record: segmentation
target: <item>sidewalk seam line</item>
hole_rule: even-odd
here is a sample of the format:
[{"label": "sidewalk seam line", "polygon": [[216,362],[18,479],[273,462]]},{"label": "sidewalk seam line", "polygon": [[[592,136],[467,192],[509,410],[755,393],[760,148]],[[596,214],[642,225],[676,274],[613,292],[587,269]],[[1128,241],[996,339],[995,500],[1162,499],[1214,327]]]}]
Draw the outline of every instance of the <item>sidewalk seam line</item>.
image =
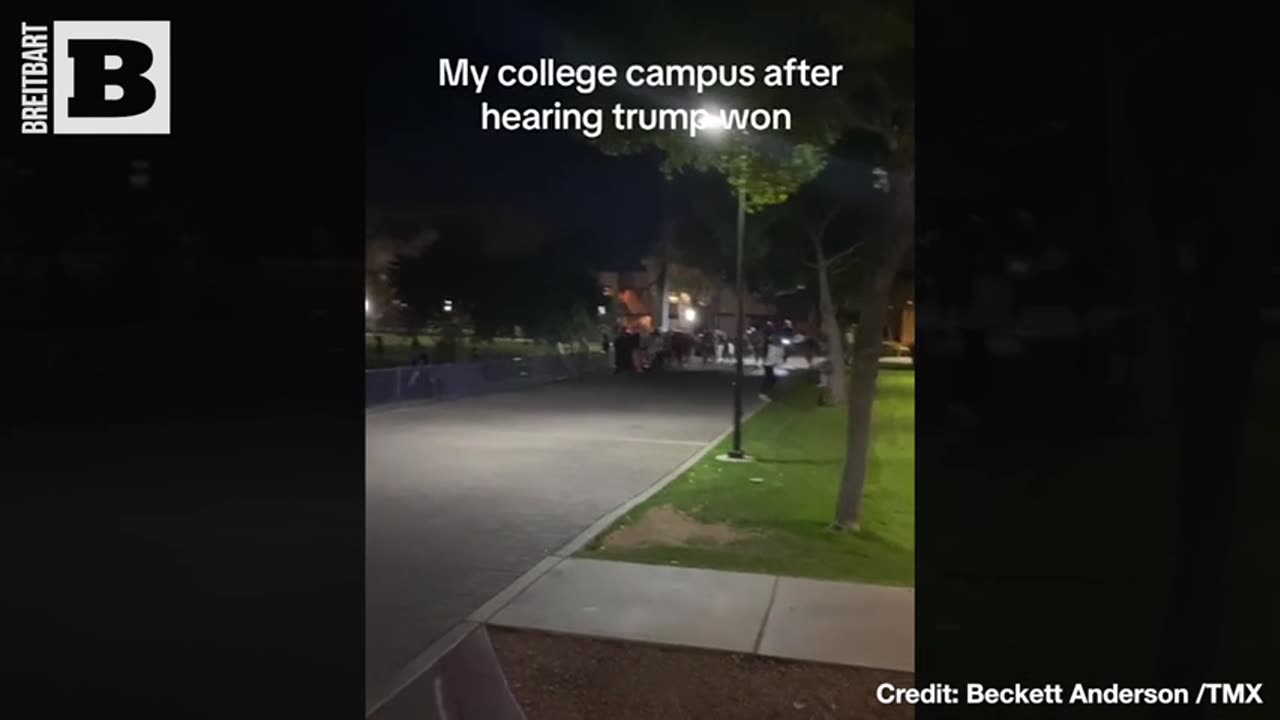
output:
[{"label": "sidewalk seam line", "polygon": [[780,576],[774,575],[768,604],[754,643],[752,653],[759,655],[760,649],[768,622],[773,610],[776,599],[778,586],[781,580]]}]

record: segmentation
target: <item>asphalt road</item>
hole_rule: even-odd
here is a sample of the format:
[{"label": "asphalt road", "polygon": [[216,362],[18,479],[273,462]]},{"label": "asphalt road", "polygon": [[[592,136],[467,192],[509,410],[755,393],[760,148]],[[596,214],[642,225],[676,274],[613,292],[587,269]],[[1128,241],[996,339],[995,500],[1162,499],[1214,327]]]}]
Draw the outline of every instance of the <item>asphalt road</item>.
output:
[{"label": "asphalt road", "polygon": [[[366,422],[366,690],[376,695],[436,639],[503,588],[603,516],[678,466],[728,427],[731,421],[731,374],[720,372],[693,372],[598,378],[421,407],[370,414]],[[748,410],[758,404],[754,377],[744,393]]]}]

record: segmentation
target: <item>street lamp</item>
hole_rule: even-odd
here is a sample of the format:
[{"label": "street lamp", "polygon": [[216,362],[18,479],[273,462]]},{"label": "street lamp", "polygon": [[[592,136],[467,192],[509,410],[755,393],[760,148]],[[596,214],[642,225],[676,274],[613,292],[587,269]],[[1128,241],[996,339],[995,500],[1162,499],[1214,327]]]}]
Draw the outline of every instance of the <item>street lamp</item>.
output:
[{"label": "street lamp", "polygon": [[740,185],[738,191],[737,225],[736,238],[736,282],[737,304],[734,395],[733,448],[729,453],[730,458],[740,460],[746,457],[742,445],[743,390],[745,379],[744,364],[745,306],[745,282],[743,266],[745,217],[745,187]]},{"label": "street lamp", "polygon": [[697,311],[693,308],[687,308],[684,312],[684,317],[687,323],[692,323],[696,322],[697,318]]},{"label": "street lamp", "polygon": [[[735,362],[733,432],[733,448],[728,454],[729,459],[742,460],[747,457],[742,447],[743,390],[745,382],[745,373],[743,360],[745,340],[745,281],[743,269],[746,194],[744,186],[740,184],[738,188],[737,226],[736,231],[736,290],[737,300]],[[718,109],[708,108],[704,116],[705,120],[699,129],[714,137],[718,136],[726,130],[723,117]]]}]

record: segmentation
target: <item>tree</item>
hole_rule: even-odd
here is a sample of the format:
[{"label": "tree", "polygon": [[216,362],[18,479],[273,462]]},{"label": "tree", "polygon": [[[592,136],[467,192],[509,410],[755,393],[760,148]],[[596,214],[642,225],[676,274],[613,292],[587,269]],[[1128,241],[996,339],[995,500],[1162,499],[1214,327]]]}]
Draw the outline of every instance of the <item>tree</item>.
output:
[{"label": "tree", "polygon": [[[686,276],[672,276],[675,284],[715,306],[713,311],[718,314],[718,303],[724,287],[733,285],[735,281],[736,251],[736,224],[734,202],[727,194],[691,191],[695,197],[690,203],[691,212],[684,220],[674,238],[671,252],[673,264],[691,270]],[[765,298],[783,289],[791,289],[799,282],[790,263],[779,261],[773,239],[774,225],[787,216],[781,210],[784,206],[774,206],[757,211],[745,228],[743,258],[748,287]]]},{"label": "tree", "polygon": [[[769,237],[770,252],[767,264],[776,282],[788,287],[815,281],[821,333],[827,348],[827,358],[831,368],[845,368],[845,334],[841,316],[857,312],[857,298],[850,298],[851,291],[860,289],[865,273],[859,253],[866,245],[874,246],[883,233],[885,206],[883,172],[863,159],[878,160],[874,147],[867,147],[867,136],[855,132],[833,149],[828,165],[822,174],[779,210],[786,213]],[[845,380],[843,372],[833,372],[826,391],[830,400],[845,398]]]},{"label": "tree", "polygon": [[[827,150],[841,134],[825,123],[802,122],[791,131],[764,134],[739,132],[705,133],[695,139],[682,131],[652,132],[623,132],[610,127],[592,142],[605,153],[618,156],[639,154],[655,150],[663,155],[659,170],[669,179],[684,172],[714,172],[723,176],[736,196],[741,195],[747,212],[753,214],[767,207],[783,203],[825,167]],[[575,10],[564,19],[569,27],[589,28],[585,34],[597,42],[607,43],[614,53],[651,62],[667,60],[686,62],[699,56],[714,58],[714,63],[724,63],[774,36],[759,24],[752,29],[762,31],[754,42],[734,43],[743,39],[727,34],[722,45],[696,29],[713,25],[720,17],[721,10],[674,0],[658,0],[642,5],[611,7],[601,16]],[[727,106],[747,99],[760,106],[783,91],[758,85],[735,90],[721,98]],[[650,99],[599,92],[595,104],[616,99],[629,106],[660,105]],[[701,99],[685,92],[685,99],[697,105]]]},{"label": "tree", "polygon": [[846,69],[838,92],[816,92],[755,86],[733,93],[757,107],[790,107],[795,121],[791,132],[772,136],[730,136],[720,145],[701,143],[679,135],[652,134],[640,137],[601,136],[600,145],[609,152],[632,152],[652,146],[664,152],[663,170],[668,174],[686,169],[715,170],[725,175],[734,189],[745,193],[752,211],[785,201],[826,166],[828,149],[845,133],[855,130],[871,135],[882,147],[888,192],[888,230],[878,242],[864,245],[861,266],[867,270],[856,301],[861,317],[853,352],[853,371],[848,390],[849,423],[846,459],[834,521],[839,528],[855,529],[859,526],[871,439],[871,421],[881,345],[892,284],[914,240],[914,92],[913,5],[905,0],[854,0],[841,4],[818,0],[794,0],[783,13],[771,4],[747,2],[737,4],[729,16],[718,6],[674,0],[654,0],[639,6],[610,7],[611,16],[579,21],[606,23],[591,30],[596,47],[604,43],[615,55],[652,62],[730,64],[761,61],[782,62],[803,46],[810,58],[837,58]]},{"label": "tree", "polygon": [[427,211],[423,209],[400,209],[370,208],[367,214],[365,249],[366,299],[372,302],[374,315],[379,325],[387,323],[392,326],[405,325],[391,278],[391,269],[398,257],[420,257],[438,238]]},{"label": "tree", "polygon": [[857,296],[859,320],[853,351],[852,372],[848,390],[848,424],[846,440],[846,458],[836,510],[836,527],[854,530],[859,529],[872,437],[872,419],[881,345],[893,285],[915,239],[914,154],[914,79],[913,4],[900,0],[867,0],[821,6],[814,10],[830,33],[837,56],[849,58],[851,77],[843,103],[846,125],[876,138],[883,151],[887,197],[886,233],[866,247],[862,267],[867,270]]},{"label": "tree", "polygon": [[519,255],[497,258],[484,251],[483,233],[467,222],[455,221],[442,224],[437,242],[426,252],[418,256],[402,256],[394,263],[391,274],[399,295],[408,305],[418,323],[455,328],[467,322],[478,338],[491,338],[513,332],[517,326],[529,337],[552,342],[570,340],[585,341],[594,335],[602,293],[587,260],[573,252],[564,252],[582,242],[576,235],[565,238],[560,244],[551,243]]}]

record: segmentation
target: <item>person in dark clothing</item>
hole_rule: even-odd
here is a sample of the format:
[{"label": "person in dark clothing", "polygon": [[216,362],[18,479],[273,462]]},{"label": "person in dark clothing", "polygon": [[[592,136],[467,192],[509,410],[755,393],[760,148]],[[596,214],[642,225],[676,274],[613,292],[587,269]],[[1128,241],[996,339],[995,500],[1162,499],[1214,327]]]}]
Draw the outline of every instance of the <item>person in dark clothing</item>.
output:
[{"label": "person in dark clothing", "polygon": [[412,365],[430,365],[430,358],[425,348],[421,343],[415,334],[411,340],[410,347]]},{"label": "person in dark clothing", "polygon": [[763,359],[764,379],[761,390],[760,398],[767,401],[772,400],[772,395],[777,382],[776,367],[784,362],[783,348],[780,337],[774,333],[764,335],[762,349]]},{"label": "person in dark clothing", "polygon": [[614,356],[615,374],[626,372],[630,369],[629,333],[624,328],[620,328],[613,344]]},{"label": "person in dark clothing", "polygon": [[704,365],[708,364],[716,359],[717,349],[717,339],[712,331],[707,330],[702,333],[700,348],[701,357]]}]

